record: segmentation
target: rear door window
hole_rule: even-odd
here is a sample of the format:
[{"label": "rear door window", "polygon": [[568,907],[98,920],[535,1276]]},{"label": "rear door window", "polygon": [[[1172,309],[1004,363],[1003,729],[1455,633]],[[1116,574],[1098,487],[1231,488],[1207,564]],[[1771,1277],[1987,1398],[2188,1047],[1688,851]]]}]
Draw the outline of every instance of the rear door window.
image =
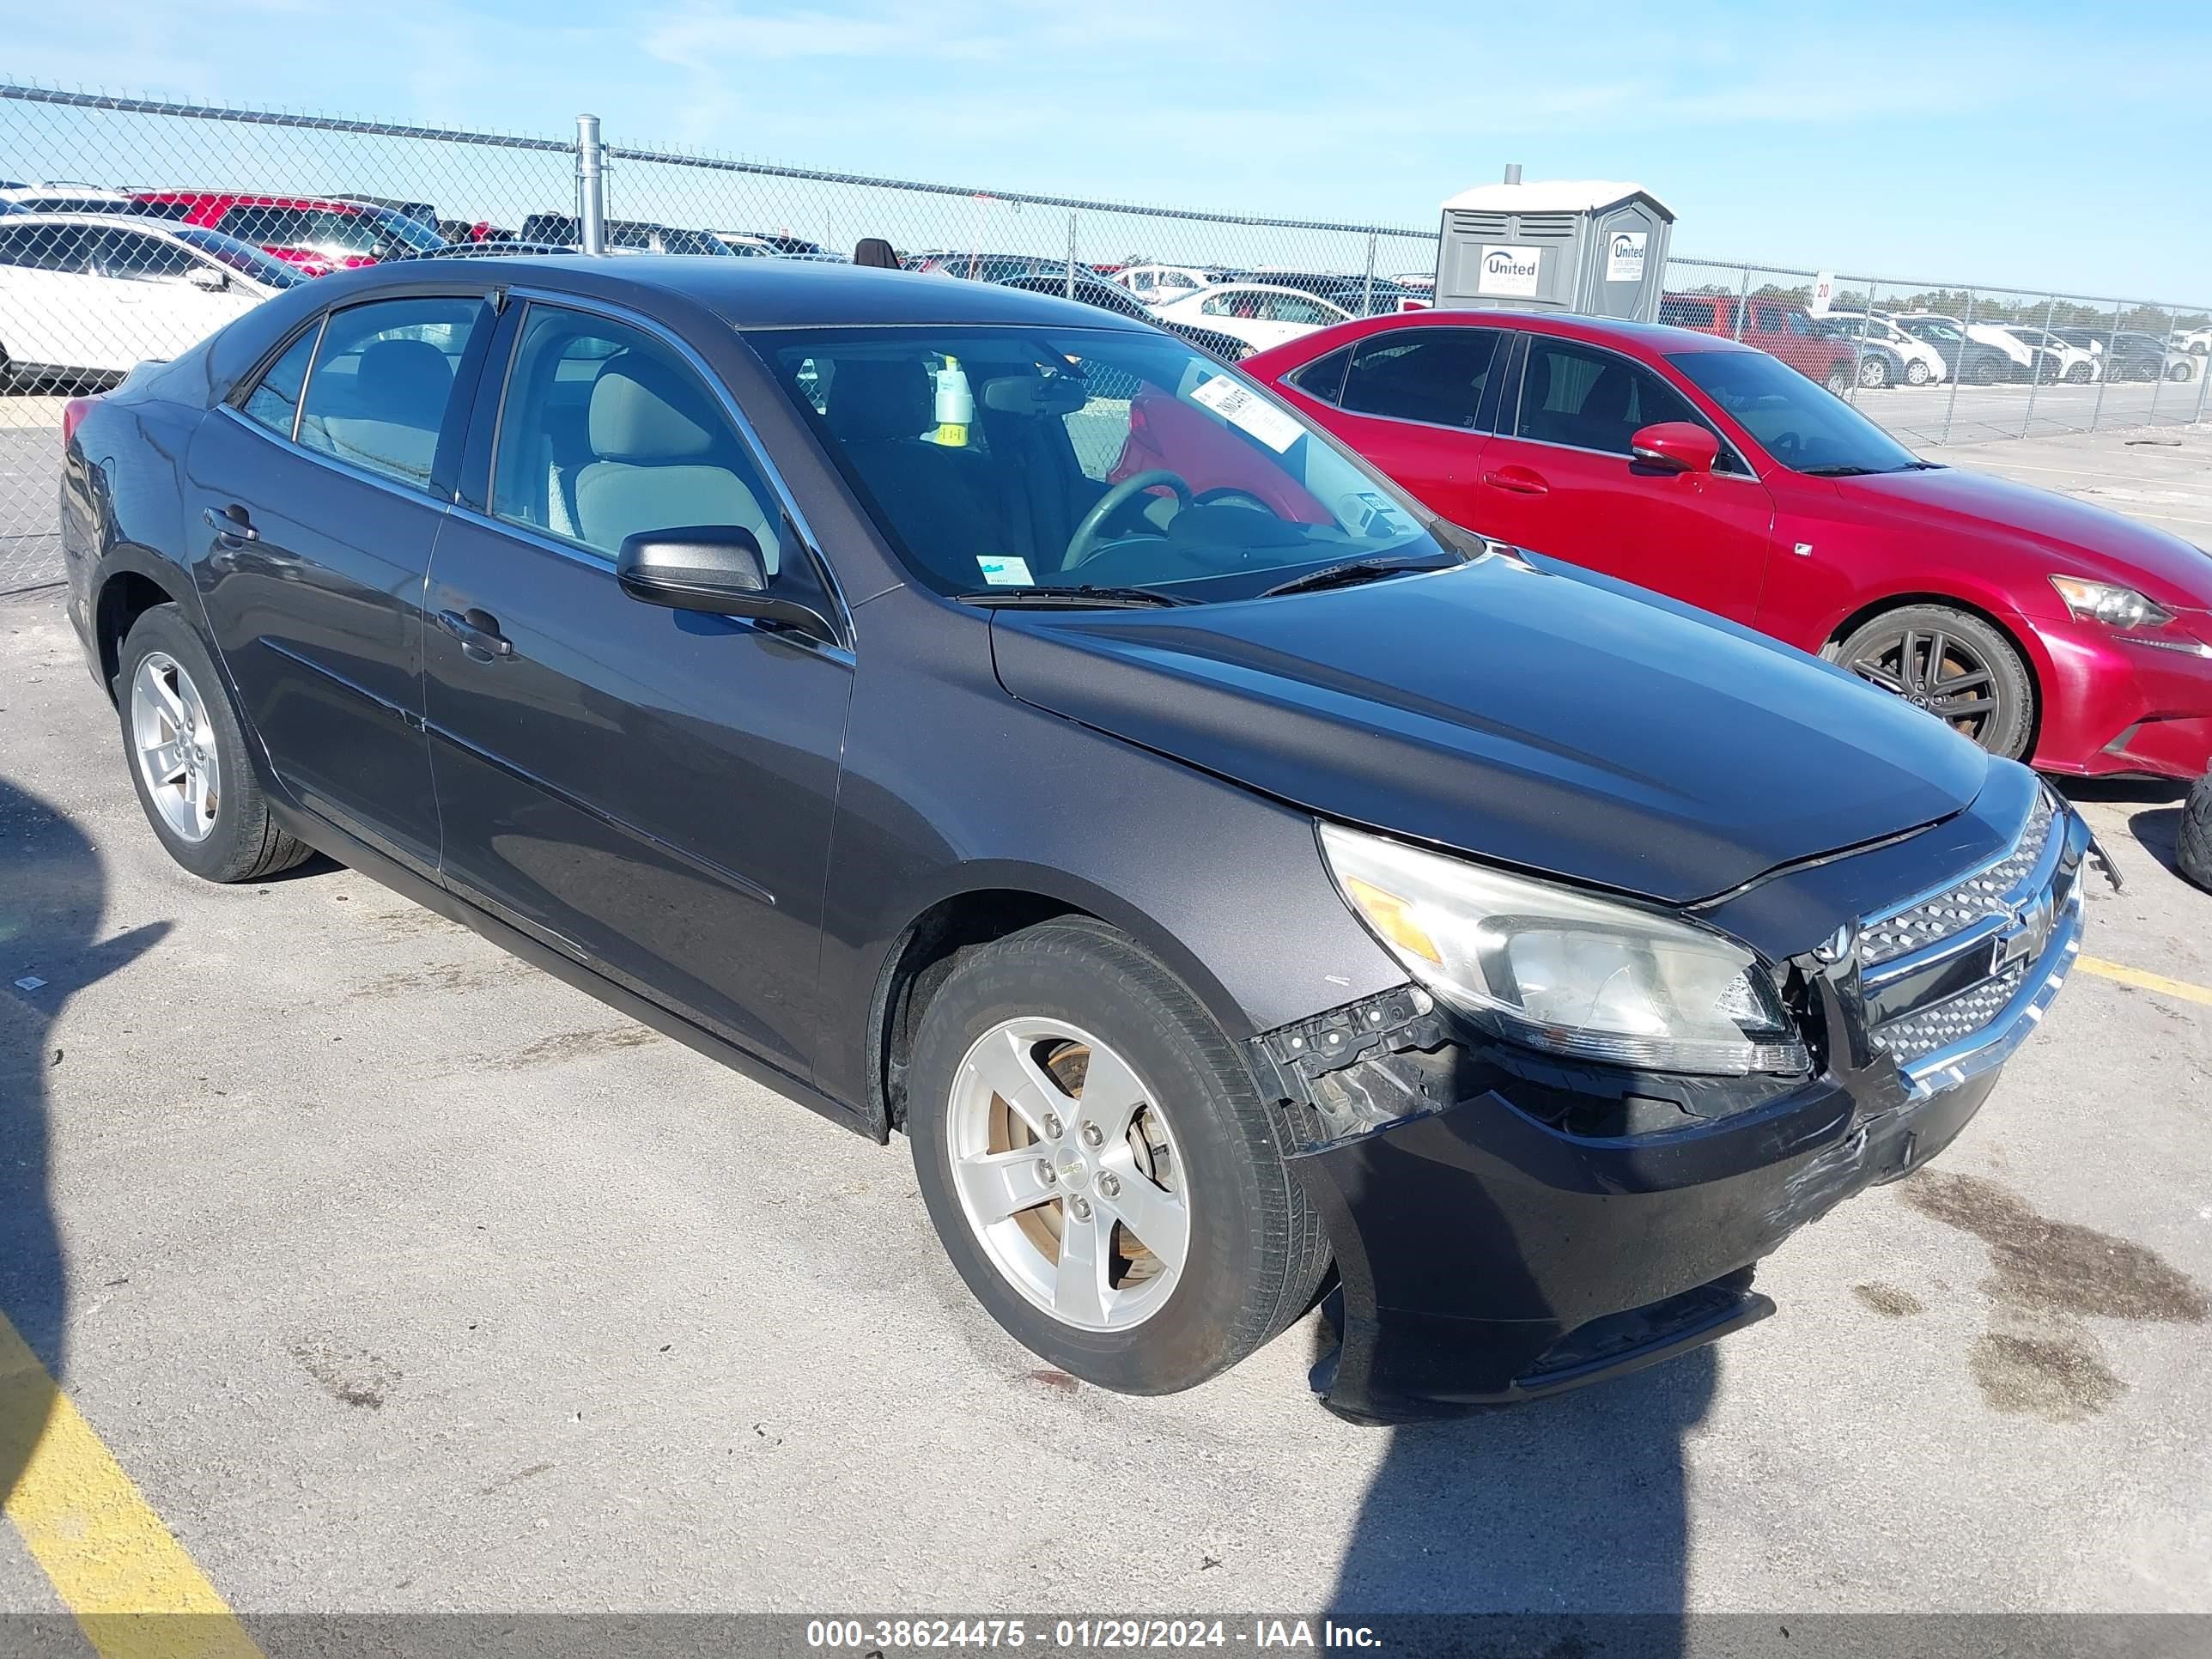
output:
[{"label": "rear door window", "polygon": [[354,307],[331,315],[314,356],[297,431],[301,446],[417,489],[428,489],[434,458],[453,405],[457,371],[472,334],[490,313],[480,298],[402,298]]},{"label": "rear door window", "polygon": [[1362,339],[1352,357],[1340,403],[1348,411],[1464,428],[1474,428],[1488,374],[1498,351],[1498,334],[1487,327],[1452,326],[1393,330]]},{"label": "rear door window", "polygon": [[95,233],[93,256],[94,268],[103,276],[127,280],[149,280],[185,277],[201,267],[201,262],[181,245],[166,237],[118,227]]}]

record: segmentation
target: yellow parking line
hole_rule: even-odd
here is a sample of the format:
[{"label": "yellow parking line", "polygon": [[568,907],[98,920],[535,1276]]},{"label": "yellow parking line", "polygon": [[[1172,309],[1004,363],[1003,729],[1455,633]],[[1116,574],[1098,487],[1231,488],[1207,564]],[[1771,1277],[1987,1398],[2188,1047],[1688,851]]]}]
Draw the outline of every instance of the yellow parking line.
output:
[{"label": "yellow parking line", "polygon": [[260,1659],[258,1648],[4,1315],[0,1313],[0,1478],[16,1471],[0,1506],[101,1659]]},{"label": "yellow parking line", "polygon": [[2129,986],[2207,1006],[2212,1006],[2212,988],[2094,957],[2083,956],[2077,959],[2076,966],[2081,970]]}]

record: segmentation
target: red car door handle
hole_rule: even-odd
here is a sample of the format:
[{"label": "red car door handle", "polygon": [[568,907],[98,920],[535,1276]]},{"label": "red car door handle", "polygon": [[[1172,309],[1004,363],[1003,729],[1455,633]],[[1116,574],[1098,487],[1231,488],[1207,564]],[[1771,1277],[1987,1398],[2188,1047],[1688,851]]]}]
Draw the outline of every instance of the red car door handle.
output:
[{"label": "red car door handle", "polygon": [[1548,493],[1548,485],[1540,475],[1526,467],[1511,465],[1483,473],[1483,482],[1491,487],[1521,494],[1540,495]]}]

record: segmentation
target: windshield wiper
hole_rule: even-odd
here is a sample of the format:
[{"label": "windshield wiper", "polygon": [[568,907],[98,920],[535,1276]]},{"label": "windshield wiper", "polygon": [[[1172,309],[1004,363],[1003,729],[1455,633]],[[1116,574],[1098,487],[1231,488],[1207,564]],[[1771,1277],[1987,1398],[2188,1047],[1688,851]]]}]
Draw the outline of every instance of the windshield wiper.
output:
[{"label": "windshield wiper", "polygon": [[1797,469],[1802,476],[1820,477],[1842,477],[1869,475],[1876,470],[1850,463],[1832,465]]},{"label": "windshield wiper", "polygon": [[1467,561],[1461,559],[1441,564],[1434,554],[1377,556],[1349,561],[1311,570],[1263,590],[1257,597],[1264,598],[1358,584],[1405,572],[1448,568]]},{"label": "windshield wiper", "polygon": [[952,596],[963,603],[991,607],[1066,608],[1141,608],[1184,605],[1199,602],[1188,597],[1143,587],[1080,584],[997,587],[957,593]]}]

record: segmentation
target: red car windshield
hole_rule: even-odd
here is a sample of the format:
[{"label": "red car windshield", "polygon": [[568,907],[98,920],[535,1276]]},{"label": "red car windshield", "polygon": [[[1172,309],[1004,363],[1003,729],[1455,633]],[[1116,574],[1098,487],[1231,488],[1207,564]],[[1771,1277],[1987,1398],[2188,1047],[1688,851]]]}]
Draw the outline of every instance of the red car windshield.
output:
[{"label": "red car windshield", "polygon": [[1851,407],[1782,362],[1760,351],[1711,350],[1669,354],[1667,360],[1677,372],[1719,404],[1780,465],[1807,476],[1839,477],[1915,470],[1927,465]]}]

